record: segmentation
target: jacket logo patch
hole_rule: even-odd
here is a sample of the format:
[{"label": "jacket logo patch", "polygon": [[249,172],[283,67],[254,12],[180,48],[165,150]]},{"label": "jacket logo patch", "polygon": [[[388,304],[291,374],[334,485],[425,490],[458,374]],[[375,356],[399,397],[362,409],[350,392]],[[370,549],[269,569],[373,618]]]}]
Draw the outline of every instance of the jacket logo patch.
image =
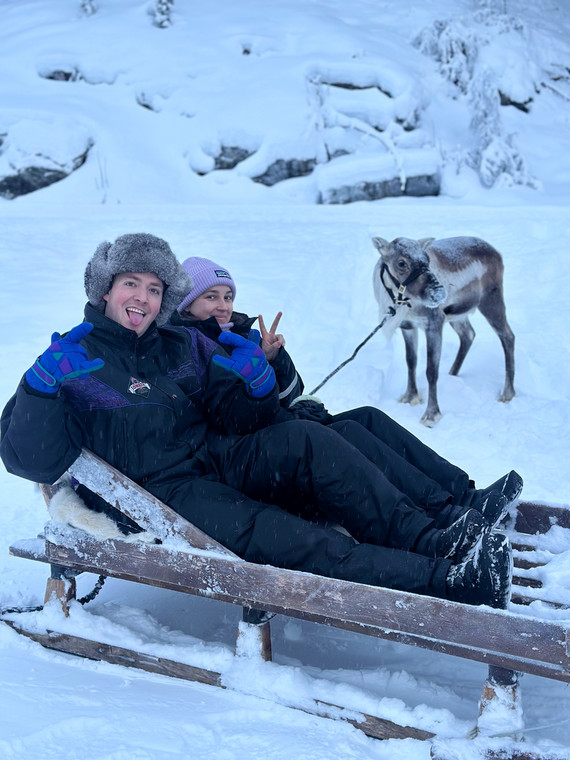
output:
[{"label": "jacket logo patch", "polygon": [[128,389],[130,393],[142,396],[147,396],[149,393],[151,388],[150,384],[139,380],[133,377],[130,378],[131,384]]}]

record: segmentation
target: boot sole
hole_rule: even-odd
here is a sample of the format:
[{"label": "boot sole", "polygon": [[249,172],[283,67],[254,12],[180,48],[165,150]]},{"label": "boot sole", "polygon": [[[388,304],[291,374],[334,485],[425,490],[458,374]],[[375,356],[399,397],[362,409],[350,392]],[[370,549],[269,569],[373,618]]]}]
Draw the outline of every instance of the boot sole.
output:
[{"label": "boot sole", "polygon": [[513,557],[510,542],[507,536],[498,532],[493,532],[483,537],[482,543],[487,551],[492,557],[492,561],[490,571],[490,582],[492,589],[492,600],[490,606],[500,609],[506,609],[510,600],[511,593],[513,566]]},{"label": "boot sole", "polygon": [[523,489],[524,484],[521,476],[517,472],[513,470],[508,475],[505,483],[501,491],[502,495],[506,498],[509,505],[517,499],[518,499]]}]

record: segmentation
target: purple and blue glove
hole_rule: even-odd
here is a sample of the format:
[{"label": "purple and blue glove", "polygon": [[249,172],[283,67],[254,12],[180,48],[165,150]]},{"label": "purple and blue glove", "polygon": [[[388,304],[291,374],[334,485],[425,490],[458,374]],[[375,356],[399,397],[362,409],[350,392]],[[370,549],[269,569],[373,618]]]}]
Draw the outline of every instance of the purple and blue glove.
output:
[{"label": "purple and blue glove", "polygon": [[25,378],[29,385],[36,390],[45,393],[55,393],[62,382],[69,379],[85,377],[89,373],[99,369],[105,365],[102,359],[89,360],[87,352],[79,342],[94,328],[91,323],[85,322],[73,328],[63,338],[57,332],[52,335],[52,342],[50,346],[26,373]]},{"label": "purple and blue glove", "polygon": [[259,347],[260,333],[256,330],[251,330],[247,339],[237,334],[229,332],[222,332],[219,337],[219,342],[234,347],[231,357],[225,357],[215,354],[212,359],[215,364],[231,372],[245,382],[247,391],[254,397],[259,398],[268,395],[275,385],[275,376],[273,368],[268,364],[263,350]]}]

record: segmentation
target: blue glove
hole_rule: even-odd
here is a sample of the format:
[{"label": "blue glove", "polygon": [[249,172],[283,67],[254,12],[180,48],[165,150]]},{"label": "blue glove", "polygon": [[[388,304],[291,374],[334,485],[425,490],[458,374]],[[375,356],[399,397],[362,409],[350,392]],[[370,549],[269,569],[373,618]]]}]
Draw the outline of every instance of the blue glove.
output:
[{"label": "blue glove", "polygon": [[218,338],[219,342],[235,347],[230,358],[215,354],[212,359],[215,364],[231,372],[244,381],[248,392],[254,397],[258,398],[268,395],[275,385],[275,375],[273,369],[267,362],[264,352],[258,345],[260,338],[260,333],[256,330],[251,330],[248,336],[249,341],[237,334],[230,332],[222,332]]},{"label": "blue glove", "polygon": [[52,342],[50,346],[26,373],[25,378],[29,385],[36,390],[46,393],[55,393],[63,381],[71,378],[84,377],[90,372],[100,369],[104,364],[103,360],[97,359],[90,361],[86,349],[78,343],[94,328],[91,323],[85,322],[73,328],[63,338],[57,332],[52,335]]}]

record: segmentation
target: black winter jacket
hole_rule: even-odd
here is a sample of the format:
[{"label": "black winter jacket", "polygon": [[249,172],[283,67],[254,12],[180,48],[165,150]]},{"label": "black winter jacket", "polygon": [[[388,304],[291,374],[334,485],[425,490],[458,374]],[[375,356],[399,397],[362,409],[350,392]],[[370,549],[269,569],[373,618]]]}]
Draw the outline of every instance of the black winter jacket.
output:
[{"label": "black winter jacket", "polygon": [[94,324],[94,330],[82,340],[90,359],[103,358],[105,366],[86,378],[65,381],[56,394],[40,393],[31,388],[24,378],[3,412],[1,424],[0,454],[8,472],[37,482],[52,483],[60,477],[78,456],[82,447],[88,448],[134,480],[149,487],[173,477],[202,475],[211,468],[204,450],[208,434],[228,436],[228,446],[235,436],[253,432],[272,423],[279,410],[277,385],[268,396],[259,399],[249,396],[243,382],[210,361],[214,353],[225,352],[195,329],[170,326],[159,328],[154,323],[141,338],[87,304],[84,319]]},{"label": "black winter jacket", "polygon": [[[296,369],[292,359],[285,349],[281,347],[276,357],[269,362],[275,372],[281,406],[286,409],[295,398],[302,395],[304,387],[303,382]],[[205,336],[218,343],[221,330],[217,321],[213,316],[205,320],[200,320],[187,313],[179,315],[176,311],[172,316],[171,323],[175,325],[182,325],[196,328]],[[247,339],[256,318],[243,313],[233,312],[230,320],[233,324],[231,331]]]}]

